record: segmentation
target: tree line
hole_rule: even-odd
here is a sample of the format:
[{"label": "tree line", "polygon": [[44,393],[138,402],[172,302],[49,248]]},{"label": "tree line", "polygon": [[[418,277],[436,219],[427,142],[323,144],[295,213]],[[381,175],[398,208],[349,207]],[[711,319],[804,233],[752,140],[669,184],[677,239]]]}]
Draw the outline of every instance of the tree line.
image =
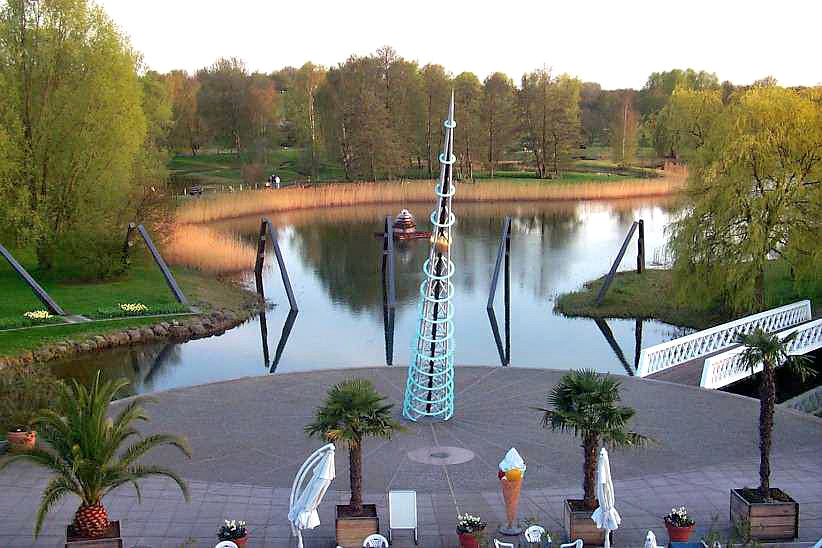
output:
[{"label": "tree line", "polygon": [[249,72],[240,59],[221,59],[191,75],[177,70],[166,75],[173,112],[173,128],[168,147],[196,155],[202,146],[210,144],[235,151],[250,163],[260,162],[269,148],[284,145],[300,147],[303,152],[299,169],[317,178],[320,162],[329,160],[342,166],[347,180],[389,178],[411,172],[430,177],[436,172],[441,127],[452,89],[455,95],[460,138],[457,145],[457,175],[470,179],[479,168],[493,176],[497,170],[514,161],[531,166],[539,178],[556,176],[583,147],[596,146],[611,147],[613,160],[623,165],[635,162],[638,146],[653,146],[659,156],[677,157],[677,147],[660,113],[676,89],[733,91],[739,88],[728,82],[720,83],[715,74],[690,69],[653,73],[642,89],[603,90],[599,85],[542,67],[521,76],[517,83],[503,72],[496,72],[481,80],[471,71],[453,75],[437,64],[417,65],[386,45],[369,56],[352,56],[330,69],[308,62],[299,68],[287,67],[267,74]]}]

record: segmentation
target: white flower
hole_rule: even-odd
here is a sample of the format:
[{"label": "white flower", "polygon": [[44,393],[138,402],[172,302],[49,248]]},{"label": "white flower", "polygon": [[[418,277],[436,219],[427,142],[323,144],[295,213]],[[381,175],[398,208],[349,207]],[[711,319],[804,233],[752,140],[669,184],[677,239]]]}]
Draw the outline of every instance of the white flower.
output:
[{"label": "white flower", "polygon": [[24,317],[33,320],[42,320],[47,319],[52,317],[48,311],[44,310],[37,310],[24,313]]}]

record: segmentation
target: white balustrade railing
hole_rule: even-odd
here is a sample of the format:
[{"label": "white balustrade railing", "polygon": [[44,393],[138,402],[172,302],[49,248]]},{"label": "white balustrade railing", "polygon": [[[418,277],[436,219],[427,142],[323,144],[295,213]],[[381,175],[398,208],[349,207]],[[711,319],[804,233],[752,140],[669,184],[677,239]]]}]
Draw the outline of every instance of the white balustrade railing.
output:
[{"label": "white balustrade railing", "polygon": [[[754,367],[753,371],[743,363],[741,357],[746,347],[741,346],[730,349],[726,352],[707,358],[704,363],[700,386],[704,388],[717,389],[741,380],[761,371],[763,367],[761,363]],[[797,331],[796,337],[788,343],[788,353],[792,355],[804,354],[822,347],[822,318],[793,328],[777,334],[782,339]]]},{"label": "white balustrade railing", "polygon": [[747,334],[758,328],[768,332],[778,331],[810,320],[812,316],[810,300],[804,300],[749,316],[641,350],[637,373],[638,377],[644,377],[727,348],[736,345],[738,334]]}]

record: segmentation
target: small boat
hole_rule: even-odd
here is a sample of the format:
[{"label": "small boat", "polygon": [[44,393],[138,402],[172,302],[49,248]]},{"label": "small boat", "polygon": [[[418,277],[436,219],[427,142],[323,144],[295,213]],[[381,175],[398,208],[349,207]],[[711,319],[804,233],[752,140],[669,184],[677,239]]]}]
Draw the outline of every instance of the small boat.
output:
[{"label": "small boat", "polygon": [[[397,240],[410,240],[430,238],[432,234],[431,232],[417,231],[413,217],[407,209],[403,209],[396,217],[392,227],[393,237]],[[375,237],[384,237],[384,232],[376,232]]]}]

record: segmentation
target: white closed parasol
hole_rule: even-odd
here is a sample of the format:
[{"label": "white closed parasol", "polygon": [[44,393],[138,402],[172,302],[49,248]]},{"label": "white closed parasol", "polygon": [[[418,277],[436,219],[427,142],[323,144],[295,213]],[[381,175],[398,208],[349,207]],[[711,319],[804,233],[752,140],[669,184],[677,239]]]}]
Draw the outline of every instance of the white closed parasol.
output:
[{"label": "white closed parasol", "polygon": [[611,476],[608,454],[604,447],[600,451],[597,473],[597,495],[599,506],[593,513],[591,517],[599,529],[605,529],[605,548],[610,548],[610,531],[616,530],[621,522],[621,518],[615,507],[614,491]]},{"label": "white closed parasol", "polygon": [[[305,529],[312,529],[320,524],[317,509],[324,495],[335,475],[334,444],[327,444],[316,451],[307,459],[300,469],[294,482],[292,489],[288,518],[291,524],[292,534],[298,537],[299,548],[303,548],[303,543],[301,531]],[[303,488],[302,483],[313,467],[313,476]]]}]

